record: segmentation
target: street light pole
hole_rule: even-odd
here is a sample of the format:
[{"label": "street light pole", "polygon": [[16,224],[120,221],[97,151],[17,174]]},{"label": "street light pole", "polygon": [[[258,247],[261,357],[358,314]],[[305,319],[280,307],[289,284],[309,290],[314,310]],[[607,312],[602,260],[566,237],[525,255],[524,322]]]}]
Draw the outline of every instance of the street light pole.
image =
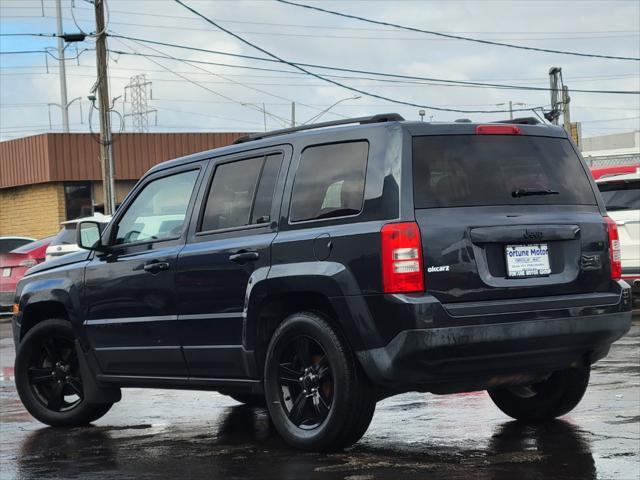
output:
[{"label": "street light pole", "polygon": [[509,107],[510,120],[513,120],[513,107],[516,106],[526,106],[526,103],[516,102],[515,103],[510,100],[509,99],[508,103],[500,103],[495,105],[498,106],[504,106],[508,105]]},{"label": "street light pole", "polygon": [[355,96],[344,98],[340,100],[339,100],[320,112],[316,115],[310,118],[310,119],[300,125],[306,125],[312,123],[316,121],[321,117],[328,112],[334,107],[343,102],[349,100],[356,100],[361,98],[360,94]]}]

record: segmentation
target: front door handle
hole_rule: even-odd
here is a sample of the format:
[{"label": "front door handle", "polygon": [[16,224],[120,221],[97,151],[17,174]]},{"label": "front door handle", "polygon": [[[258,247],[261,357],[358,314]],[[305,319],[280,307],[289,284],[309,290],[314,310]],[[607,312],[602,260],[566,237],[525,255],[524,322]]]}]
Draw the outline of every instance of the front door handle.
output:
[{"label": "front door handle", "polygon": [[147,263],[143,266],[144,271],[154,274],[158,273],[161,271],[168,270],[170,265],[168,262],[154,261],[152,261]]},{"label": "front door handle", "polygon": [[240,251],[236,253],[229,256],[229,260],[237,263],[242,264],[249,261],[255,261],[259,259],[259,253],[256,251],[248,251]]}]

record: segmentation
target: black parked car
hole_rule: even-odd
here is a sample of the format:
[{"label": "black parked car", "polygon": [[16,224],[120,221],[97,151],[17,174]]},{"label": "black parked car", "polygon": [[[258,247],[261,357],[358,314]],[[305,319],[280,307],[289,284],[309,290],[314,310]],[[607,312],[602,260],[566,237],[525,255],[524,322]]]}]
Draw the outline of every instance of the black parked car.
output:
[{"label": "black parked car", "polygon": [[16,385],[24,405],[34,417],[50,425],[82,425],[103,416],[119,398],[122,386],[217,390],[247,404],[266,404],[278,433],[291,445],[308,450],[334,450],[353,444],[366,432],[379,399],[412,390],[442,394],[485,389],[500,409],[517,420],[542,421],[566,414],[578,404],[587,387],[591,365],[606,355],[611,344],[631,327],[630,287],[620,279],[620,252],[615,223],[609,219],[585,164],[563,130],[526,119],[494,124],[405,122],[397,115],[387,114],[241,138],[235,145],[166,162],[151,169],[137,184],[103,232],[99,223],[81,222],[78,243],[87,249],[34,267],[19,284],[13,328],[17,348]]}]

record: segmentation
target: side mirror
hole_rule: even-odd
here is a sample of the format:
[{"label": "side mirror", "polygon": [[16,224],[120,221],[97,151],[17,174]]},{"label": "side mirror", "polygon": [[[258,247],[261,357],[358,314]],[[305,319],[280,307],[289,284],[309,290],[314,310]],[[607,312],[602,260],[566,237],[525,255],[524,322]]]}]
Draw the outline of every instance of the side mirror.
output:
[{"label": "side mirror", "polygon": [[106,247],[102,244],[101,239],[103,228],[103,224],[95,221],[81,221],[77,227],[77,243],[80,248],[88,250],[99,251],[105,251]]}]

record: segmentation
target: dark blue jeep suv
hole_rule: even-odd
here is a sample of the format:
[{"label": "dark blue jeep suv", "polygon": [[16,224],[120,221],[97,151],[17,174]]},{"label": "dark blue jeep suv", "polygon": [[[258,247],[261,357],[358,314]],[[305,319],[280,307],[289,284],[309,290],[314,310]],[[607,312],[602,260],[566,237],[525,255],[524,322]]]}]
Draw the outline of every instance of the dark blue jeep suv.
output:
[{"label": "dark blue jeep suv", "polygon": [[85,250],[33,267],[18,286],[13,324],[16,347],[16,387],[27,410],[40,421],[53,426],[86,424],[103,416],[120,397],[120,387],[138,387],[216,390],[245,403],[266,405],[277,430],[289,444],[308,450],[336,450],[355,443],[368,428],[377,400],[410,390],[444,394],[485,389],[502,412],[522,421],[541,421],[564,415],[576,406],[587,388],[591,368],[631,326],[630,287],[621,280],[620,249],[615,223],[610,220],[584,162],[563,130],[527,119],[495,124],[406,122],[396,114],[386,114],[243,137],[234,145],[162,163],[149,171],[132,190],[107,227],[85,221],[78,227],[78,242]]}]

